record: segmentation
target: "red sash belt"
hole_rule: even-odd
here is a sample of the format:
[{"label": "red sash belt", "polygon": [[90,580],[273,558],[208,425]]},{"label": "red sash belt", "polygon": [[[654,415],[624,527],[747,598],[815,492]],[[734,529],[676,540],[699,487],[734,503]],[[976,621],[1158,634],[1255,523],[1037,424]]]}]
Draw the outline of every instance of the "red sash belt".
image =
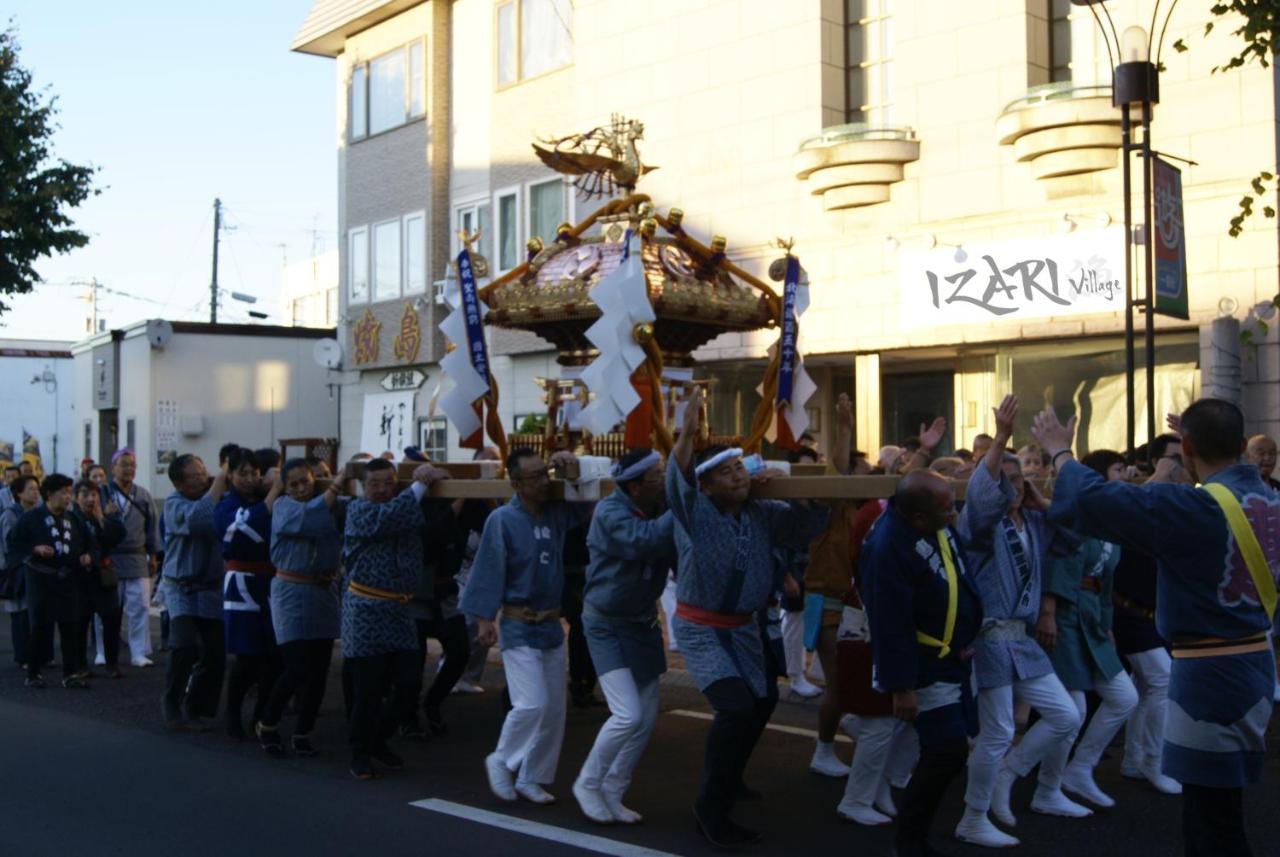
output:
[{"label": "red sash belt", "polygon": [[230,571],[260,575],[272,575],[276,572],[270,561],[256,560],[226,560],[225,565],[225,570]]},{"label": "red sash belt", "polygon": [[753,614],[733,614],[719,613],[690,605],[683,602],[677,602],[676,616],[694,624],[721,629],[731,629],[743,626],[752,621]]}]

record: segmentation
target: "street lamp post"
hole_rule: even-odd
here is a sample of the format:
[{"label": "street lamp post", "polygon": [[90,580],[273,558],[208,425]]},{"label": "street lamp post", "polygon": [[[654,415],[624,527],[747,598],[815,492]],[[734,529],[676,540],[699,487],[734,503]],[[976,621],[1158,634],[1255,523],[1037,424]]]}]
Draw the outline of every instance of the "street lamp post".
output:
[{"label": "street lamp post", "polygon": [[[1150,132],[1153,108],[1159,101],[1159,62],[1166,31],[1177,0],[1169,1],[1160,22],[1162,0],[1155,0],[1149,31],[1135,24],[1118,33],[1105,0],[1070,0],[1075,5],[1088,7],[1102,33],[1112,74],[1113,103],[1121,112],[1123,207],[1125,235],[1125,263],[1126,441],[1128,453],[1132,453],[1135,445],[1135,352],[1134,307],[1141,306],[1145,314],[1145,352],[1147,438],[1148,462],[1156,432],[1155,402],[1154,281],[1152,186],[1153,165]],[[1133,283],[1133,259],[1134,227],[1132,207],[1132,154],[1136,150],[1142,154],[1143,205],[1144,298],[1135,299]],[[1135,148],[1132,138],[1132,108],[1140,108],[1141,145]],[[1160,24],[1158,38],[1156,34],[1157,20]],[[1156,60],[1151,62],[1153,46]]]}]

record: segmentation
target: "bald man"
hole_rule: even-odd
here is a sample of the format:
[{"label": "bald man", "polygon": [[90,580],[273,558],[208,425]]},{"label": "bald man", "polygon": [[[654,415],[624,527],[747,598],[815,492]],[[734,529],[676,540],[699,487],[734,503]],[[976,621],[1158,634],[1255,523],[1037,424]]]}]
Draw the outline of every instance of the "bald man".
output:
[{"label": "bald man", "polygon": [[1249,438],[1244,455],[1245,462],[1257,466],[1264,482],[1268,484],[1273,490],[1280,490],[1280,482],[1271,477],[1277,462],[1277,442],[1265,434],[1258,434]]},{"label": "bald man", "polygon": [[973,642],[983,621],[980,594],[967,573],[958,537],[952,528],[956,518],[950,482],[933,472],[916,470],[900,479],[895,495],[866,540],[859,557],[865,605],[870,625],[876,689],[892,695],[894,717],[914,723],[921,745],[920,761],[902,800],[895,838],[896,853],[902,857],[935,853],[927,843],[932,820],[949,785],[966,766],[970,727],[962,700],[969,692],[969,659],[961,655]]}]

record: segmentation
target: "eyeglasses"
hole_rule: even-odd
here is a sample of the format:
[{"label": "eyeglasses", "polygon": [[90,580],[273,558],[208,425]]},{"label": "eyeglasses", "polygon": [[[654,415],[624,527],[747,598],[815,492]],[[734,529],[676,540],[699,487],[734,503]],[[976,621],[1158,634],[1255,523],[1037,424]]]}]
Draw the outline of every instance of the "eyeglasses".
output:
[{"label": "eyeglasses", "polygon": [[527,472],[518,477],[518,481],[527,482],[538,482],[550,479],[548,468],[543,467],[535,471]]}]

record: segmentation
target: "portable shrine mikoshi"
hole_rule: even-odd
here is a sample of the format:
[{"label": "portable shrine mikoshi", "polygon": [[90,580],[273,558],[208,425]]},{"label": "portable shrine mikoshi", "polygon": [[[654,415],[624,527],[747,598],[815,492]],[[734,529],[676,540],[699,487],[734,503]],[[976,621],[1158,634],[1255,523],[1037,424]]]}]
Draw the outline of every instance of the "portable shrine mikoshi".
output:
[{"label": "portable shrine mikoshi", "polygon": [[588,198],[619,194],[577,224],[563,223],[549,245],[531,238],[525,261],[483,286],[478,282],[491,266],[470,248],[477,236],[465,234],[445,298],[454,310],[440,326],[452,345],[441,366],[456,386],[439,402],[469,449],[484,445],[486,436],[505,456],[509,443],[498,415],[498,389],[489,367],[482,325],[529,331],[557,347],[561,378],[541,379],[548,412],[543,434],[514,440],[544,454],[567,448],[615,458],[629,447],[650,446],[668,453],[673,443],[670,427],[694,384],[692,352],[720,334],[775,328],[780,332],[762,379],[762,399],[745,438],[700,438],[702,443],[726,439],[754,453],[767,438],[782,448],[792,446],[808,425],[804,404],[814,391],[798,350],[798,320],[808,303],[808,281],[788,242],[777,242],[786,254],[770,266],[769,278],[784,285],[782,292],[728,260],[726,239],[717,235],[705,244],[685,231],[680,209],[658,212],[647,195],[634,193],[637,180],[652,169],[641,163],[636,144],[644,136],[641,123],[614,115],[609,125],[534,146],[535,153],[550,167],[572,178],[580,196]]}]

